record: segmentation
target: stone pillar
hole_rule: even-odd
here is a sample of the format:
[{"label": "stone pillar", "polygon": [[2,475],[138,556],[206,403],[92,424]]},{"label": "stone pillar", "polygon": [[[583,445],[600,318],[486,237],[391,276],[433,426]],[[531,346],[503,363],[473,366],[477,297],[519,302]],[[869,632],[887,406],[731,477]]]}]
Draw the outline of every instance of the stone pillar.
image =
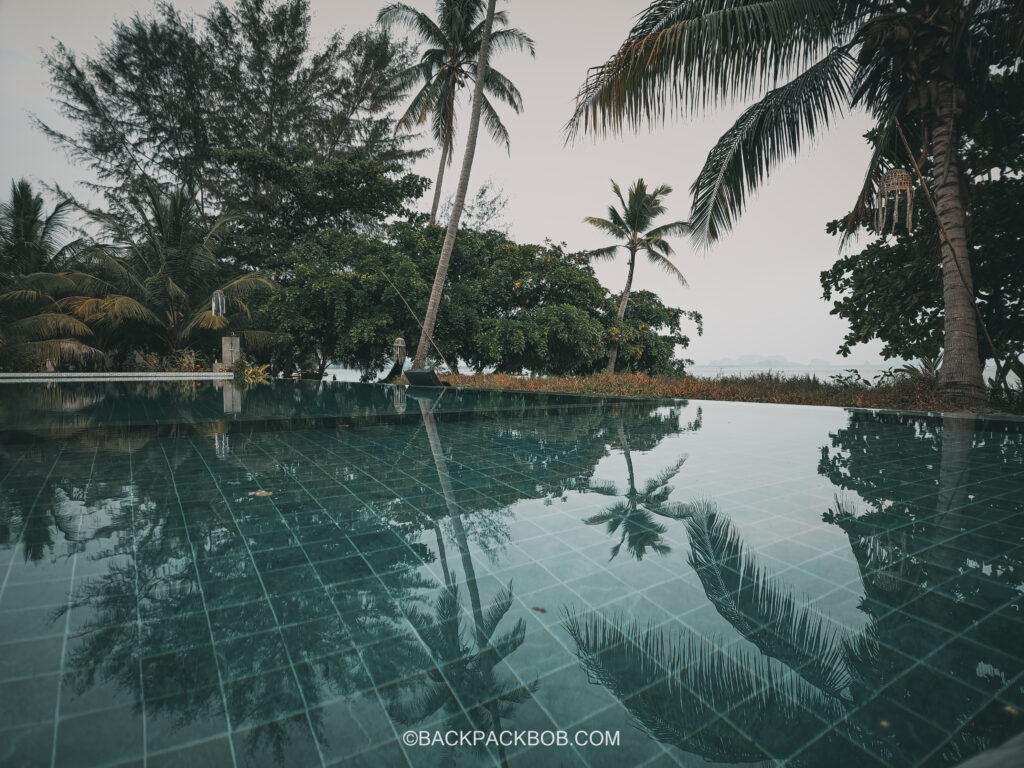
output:
[{"label": "stone pillar", "polygon": [[225,381],[222,392],[223,412],[227,415],[235,415],[241,413],[241,393],[232,381]]},{"label": "stone pillar", "polygon": [[221,362],[224,370],[230,371],[241,356],[240,347],[240,338],[236,336],[226,336],[222,338],[222,358]]}]

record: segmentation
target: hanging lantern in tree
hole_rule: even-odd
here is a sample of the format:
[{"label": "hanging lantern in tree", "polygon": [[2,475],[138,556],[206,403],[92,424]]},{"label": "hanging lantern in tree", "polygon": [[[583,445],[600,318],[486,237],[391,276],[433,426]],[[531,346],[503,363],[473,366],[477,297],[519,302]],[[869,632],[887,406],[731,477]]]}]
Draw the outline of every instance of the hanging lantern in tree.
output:
[{"label": "hanging lantern in tree", "polygon": [[899,218],[900,196],[906,194],[906,225],[909,232],[913,226],[913,178],[909,171],[901,168],[888,170],[882,177],[879,184],[876,205],[876,229],[880,234],[884,234],[887,221],[887,209],[891,198],[893,210],[893,229],[894,233]]},{"label": "hanging lantern in tree", "polygon": [[393,347],[394,357],[396,366],[404,365],[406,358],[406,343],[402,337],[397,337],[394,342]]},{"label": "hanging lantern in tree", "polygon": [[214,293],[212,299],[212,313],[214,316],[223,317],[226,315],[226,299],[223,291],[218,289]]}]

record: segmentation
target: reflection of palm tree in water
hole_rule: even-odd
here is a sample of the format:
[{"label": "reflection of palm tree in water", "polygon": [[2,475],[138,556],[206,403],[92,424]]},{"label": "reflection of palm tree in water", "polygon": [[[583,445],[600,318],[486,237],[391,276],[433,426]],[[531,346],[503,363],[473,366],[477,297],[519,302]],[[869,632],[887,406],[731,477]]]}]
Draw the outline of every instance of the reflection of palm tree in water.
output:
[{"label": "reflection of palm tree in water", "polygon": [[583,521],[586,525],[599,525],[606,524],[609,535],[619,534],[619,541],[611,549],[611,559],[617,557],[624,543],[628,550],[637,560],[641,560],[648,550],[664,556],[671,548],[662,539],[668,528],[654,520],[654,514],[675,519],[678,505],[666,504],[673,487],[668,484],[681,469],[687,458],[684,453],[675,463],[647,481],[642,492],[637,490],[635,473],[629,441],[624,427],[620,421],[618,427],[619,444],[625,458],[628,474],[628,490],[622,495],[613,483],[592,484],[590,490],[607,495],[621,497],[618,501]]},{"label": "reflection of palm tree in water", "polygon": [[[424,399],[418,400],[431,452],[451,526],[460,554],[473,615],[472,644],[466,642],[462,628],[463,609],[459,600],[459,590],[452,577],[441,530],[437,521],[432,521],[446,585],[435,603],[433,616],[414,611],[409,618],[438,665],[428,673],[430,682],[424,695],[410,705],[399,703],[392,706],[391,714],[404,723],[420,722],[442,708],[451,714],[451,728],[456,729],[501,732],[501,718],[510,715],[515,705],[529,697],[532,686],[522,686],[516,680],[500,679],[494,667],[523,644],[527,625],[521,617],[508,632],[495,638],[497,628],[513,604],[512,584],[501,590],[485,612],[483,607],[468,541],[460,510],[455,502],[451,479],[445,460],[432,408]],[[501,765],[508,765],[504,748],[499,742],[498,751]]]},{"label": "reflection of palm tree in water", "polygon": [[[907,668],[907,659],[929,658],[931,667],[952,671],[985,656],[983,649],[963,658],[965,648],[949,641],[950,633],[934,631],[899,608],[914,600],[916,614],[955,631],[988,613],[1006,589],[997,576],[990,578],[988,597],[978,577],[965,579],[977,592],[951,616],[950,601],[935,589],[935,569],[949,570],[970,556],[945,543],[924,550],[915,533],[929,542],[935,528],[915,531],[905,518],[884,524],[859,518],[842,502],[825,518],[848,531],[867,594],[861,606],[873,619],[861,633],[843,632],[803,603],[758,564],[733,527],[708,501],[687,505],[683,516],[692,550],[689,560],[716,612],[757,649],[711,641],[697,634],[655,628],[595,613],[569,612],[564,625],[575,641],[580,662],[595,679],[615,694],[654,737],[711,760],[741,762],[787,758],[787,765],[858,764],[865,759],[861,745],[889,764],[916,764],[928,755],[939,764],[953,764],[996,744],[1021,729],[1015,708],[991,705],[1001,683],[994,682],[990,696],[973,691],[919,663]],[[935,514],[926,516],[929,523],[951,532],[960,526],[959,510],[966,501],[973,425],[959,421],[943,428]],[[920,708],[925,701],[946,701],[942,708],[928,707],[938,727],[952,736],[940,751],[903,708]],[[1009,638],[1003,638],[1003,681],[1019,676],[1021,661]],[[820,738],[822,720],[833,725]],[[979,673],[968,669],[977,687]]]}]

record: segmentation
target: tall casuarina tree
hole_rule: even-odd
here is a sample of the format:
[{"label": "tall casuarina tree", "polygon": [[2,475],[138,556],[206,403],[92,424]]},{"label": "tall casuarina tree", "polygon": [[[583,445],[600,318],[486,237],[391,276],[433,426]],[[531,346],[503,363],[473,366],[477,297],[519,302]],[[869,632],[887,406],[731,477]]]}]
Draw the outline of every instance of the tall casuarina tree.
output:
[{"label": "tall casuarina tree", "polygon": [[[391,84],[396,93],[407,94],[420,85],[407,109],[396,125],[396,131],[414,129],[430,120],[432,137],[441,151],[429,223],[435,224],[445,168],[451,164],[456,125],[456,102],[459,92],[476,77],[483,36],[485,4],[481,0],[437,0],[436,20],[404,3],[394,3],[383,8],[378,15],[378,22],[387,25],[399,23],[408,26],[426,47],[419,62],[397,73]],[[481,108],[483,119],[492,138],[508,149],[510,141],[508,132],[487,95],[506,104],[517,114],[523,109],[521,94],[507,77],[488,65],[483,76],[484,95]],[[490,50],[526,50],[534,56],[534,41],[520,30],[507,27],[508,15],[505,11],[495,13],[493,24],[505,28],[492,30],[489,42]]]},{"label": "tall casuarina tree", "polygon": [[[626,283],[621,296],[617,316],[620,321],[624,318],[631,292],[637,253],[643,251],[652,263],[675,276],[683,286],[687,285],[686,279],[668,258],[674,253],[665,237],[687,234],[690,230],[689,222],[677,221],[651,228],[655,219],[666,211],[662,199],[673,191],[669,185],[661,185],[649,191],[643,179],[638,179],[628,190],[628,201],[623,198],[619,185],[612,180],[612,188],[621,208],[609,205],[607,218],[587,217],[583,220],[617,239],[619,243],[589,253],[590,258],[613,258],[619,248],[625,248],[629,253],[629,266]],[[614,373],[617,358],[618,344],[613,338],[610,348],[606,373]]]},{"label": "tall casuarina tree", "polygon": [[491,31],[495,15],[496,0],[488,0],[487,10],[482,31],[473,96],[470,123],[459,181],[426,313],[424,317],[422,330],[413,363],[413,369],[423,369],[436,323],[437,315],[457,232],[465,201],[475,150],[481,116],[485,76],[487,69]]},{"label": "tall casuarina tree", "polygon": [[747,197],[783,159],[793,155],[843,113],[854,108],[865,108],[876,122],[874,152],[850,224],[859,226],[882,171],[910,160],[900,137],[900,127],[935,174],[934,200],[941,226],[941,256],[944,302],[944,354],[939,389],[964,408],[986,404],[967,236],[968,204],[963,193],[960,115],[984,103],[993,71],[1022,77],[1020,59],[1024,46],[1024,0],[657,0],[642,14],[615,56],[592,70],[577,97],[576,110],[566,129],[570,139],[580,131],[604,134],[657,121],[674,112],[686,113],[739,99],[759,98],[717,142],[693,186],[694,206],[691,220],[697,240],[707,245],[728,231],[742,210]]}]

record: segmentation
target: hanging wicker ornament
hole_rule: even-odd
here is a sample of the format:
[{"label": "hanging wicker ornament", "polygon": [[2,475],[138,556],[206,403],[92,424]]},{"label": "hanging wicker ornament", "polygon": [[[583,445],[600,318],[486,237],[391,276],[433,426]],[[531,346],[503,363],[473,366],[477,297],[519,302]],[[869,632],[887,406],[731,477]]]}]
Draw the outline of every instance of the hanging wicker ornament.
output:
[{"label": "hanging wicker ornament", "polygon": [[884,235],[887,221],[887,209],[891,198],[893,210],[893,233],[899,218],[900,196],[906,194],[906,225],[909,232],[913,226],[913,178],[909,171],[901,168],[888,170],[882,177],[879,184],[876,205],[876,229],[879,233]]},{"label": "hanging wicker ornament", "polygon": [[226,298],[224,292],[219,289],[213,293],[211,310],[213,315],[222,317],[226,315]]}]

